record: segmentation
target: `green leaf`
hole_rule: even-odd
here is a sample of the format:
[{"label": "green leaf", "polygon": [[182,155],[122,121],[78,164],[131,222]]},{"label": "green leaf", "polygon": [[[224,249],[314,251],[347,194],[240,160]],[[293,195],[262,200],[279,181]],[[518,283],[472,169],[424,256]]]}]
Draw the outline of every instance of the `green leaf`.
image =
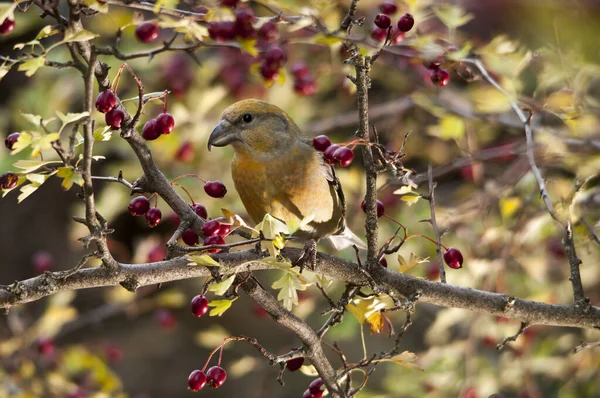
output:
[{"label": "green leaf", "polygon": [[[31,132],[23,131],[25,132],[21,132],[19,137],[17,141],[13,144],[13,150],[11,151],[11,155],[17,154],[30,146],[33,140],[33,135]],[[38,134],[40,133],[35,133]]]},{"label": "green leaf", "polygon": [[218,283],[214,284],[209,287],[209,291],[211,291],[220,296],[224,294],[231,286],[233,283],[235,279],[236,275],[234,274],[228,278]]},{"label": "green leaf", "polygon": [[13,50],[14,49],[20,50],[27,46],[31,46],[40,45],[43,49],[43,47],[39,41],[37,40],[31,40],[31,41],[24,43],[18,43],[13,46]]},{"label": "green leaf", "polygon": [[79,42],[88,41],[93,39],[98,36],[98,35],[88,31],[84,29],[77,32],[73,32],[72,30],[67,30],[65,34],[65,38],[61,42],[56,44],[62,44],[72,42]]},{"label": "green leaf", "polygon": [[38,40],[49,37],[58,33],[59,33],[59,29],[53,29],[51,25],[47,25],[42,28],[38,34],[35,39]]},{"label": "green leaf", "polygon": [[107,14],[109,11],[109,4],[104,3],[104,4],[99,3],[97,0],[83,0],[83,3],[89,8],[104,14]]},{"label": "green leaf", "polygon": [[61,185],[65,190],[69,190],[72,186],[74,184],[81,186],[83,185],[83,178],[80,174],[76,173],[72,167],[62,167],[58,169],[57,176],[64,179]]},{"label": "green leaf", "polygon": [[73,113],[67,113],[66,115],[59,111],[56,111],[57,115],[60,120],[61,120],[62,124],[61,128],[59,130],[59,134],[63,130],[65,126],[69,124],[83,119],[89,116],[89,112]]},{"label": "green leaf", "polygon": [[38,58],[33,58],[19,65],[18,68],[19,71],[24,71],[26,76],[29,77],[36,73],[37,70],[41,67],[45,65],[45,58],[43,57],[36,57]]},{"label": "green leaf", "polygon": [[192,262],[196,265],[203,266],[207,266],[211,267],[213,266],[217,267],[221,267],[220,263],[219,263],[211,257],[209,255],[203,254],[205,255],[195,256],[191,256],[189,257]]},{"label": "green leaf", "polygon": [[93,133],[94,140],[97,141],[109,141],[112,137],[112,132],[110,126],[106,126],[101,128],[96,129]]},{"label": "green leaf", "polygon": [[32,172],[36,170],[45,165],[52,164],[61,164],[61,161],[51,161],[29,160],[19,160],[13,164],[14,167],[21,169],[20,173],[27,174]]},{"label": "green leaf", "polygon": [[279,289],[278,300],[282,302],[283,307],[289,311],[291,311],[294,305],[298,305],[298,299],[297,290],[306,290],[306,286],[301,282],[298,276],[291,272],[285,271],[285,274],[279,279],[272,284],[272,289]]},{"label": "green leaf", "polygon": [[51,143],[59,139],[60,137],[59,133],[51,133],[43,136],[35,137],[34,138],[31,144],[33,150],[31,155],[34,159],[36,157],[44,150],[50,149],[52,147]]},{"label": "green leaf", "polygon": [[443,24],[450,29],[454,29],[463,25],[469,22],[474,17],[471,13],[466,13],[462,8],[454,5],[444,4],[432,8],[433,11]]},{"label": "green leaf", "polygon": [[[275,238],[278,234],[290,234],[287,225],[280,220],[273,217],[269,214],[266,214],[263,219],[255,228],[256,231],[262,231],[265,237],[271,239]],[[274,257],[279,253],[279,249],[271,243],[267,245],[270,255]],[[253,237],[257,237],[259,235],[254,232]]]},{"label": "green leaf", "polygon": [[21,187],[21,193],[18,197],[18,203],[20,203],[38,189],[40,185],[31,183],[33,184],[28,184]]},{"label": "green leaf", "polygon": [[210,301],[208,305],[211,307],[215,307],[209,312],[209,316],[221,316],[224,312],[230,308],[232,304],[237,298],[229,300],[214,300]]}]

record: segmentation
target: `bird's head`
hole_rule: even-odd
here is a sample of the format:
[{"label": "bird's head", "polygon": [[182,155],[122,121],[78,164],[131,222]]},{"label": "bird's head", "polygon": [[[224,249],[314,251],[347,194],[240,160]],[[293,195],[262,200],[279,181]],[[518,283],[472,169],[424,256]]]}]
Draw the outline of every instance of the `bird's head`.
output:
[{"label": "bird's head", "polygon": [[287,114],[277,106],[258,100],[251,99],[240,101],[231,105],[222,113],[219,122],[210,135],[208,142],[208,150],[213,146],[221,147],[231,144],[236,152],[266,155],[275,155],[292,146],[298,139],[300,135],[300,130]]}]

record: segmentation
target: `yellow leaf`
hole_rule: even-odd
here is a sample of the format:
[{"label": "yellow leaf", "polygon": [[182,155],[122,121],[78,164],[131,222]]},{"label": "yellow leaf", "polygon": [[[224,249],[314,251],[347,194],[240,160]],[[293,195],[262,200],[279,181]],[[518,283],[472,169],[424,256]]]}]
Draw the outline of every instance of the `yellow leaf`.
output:
[{"label": "yellow leaf", "polygon": [[395,191],[394,190],[393,194],[400,195],[402,200],[408,204],[410,206],[411,206],[418,201],[421,197],[421,195],[414,191],[412,187],[407,185],[408,186],[403,186]]},{"label": "yellow leaf", "polygon": [[478,113],[503,113],[508,111],[511,109],[509,101],[507,97],[496,89],[488,86],[480,86],[470,91],[475,104],[475,108]]},{"label": "yellow leaf", "polygon": [[306,290],[306,286],[301,281],[297,275],[297,273],[291,272],[293,270],[286,270],[283,276],[272,284],[272,289],[279,289],[278,300],[282,302],[283,307],[289,311],[291,311],[294,305],[298,305],[298,299],[297,290],[301,291]]},{"label": "yellow leaf", "polygon": [[23,63],[18,66],[18,71],[24,71],[26,76],[30,77],[35,74],[38,69],[45,65],[45,58],[43,57],[36,57],[38,58],[33,58]]},{"label": "yellow leaf", "polygon": [[218,262],[208,255],[204,254],[205,255],[195,256],[190,256],[190,260],[196,265],[203,266],[212,266],[221,267],[221,266]]},{"label": "yellow leaf", "polygon": [[404,352],[393,357],[388,359],[375,360],[372,362],[391,362],[401,366],[410,368],[422,371],[425,370],[416,362],[417,358],[417,355],[413,353],[408,351],[404,351]]},{"label": "yellow leaf", "polygon": [[423,263],[429,262],[429,258],[423,258],[416,256],[412,251],[410,254],[409,260],[410,261],[406,262],[402,255],[398,255],[398,261],[400,265],[400,273],[404,273],[412,268],[418,264]]},{"label": "yellow leaf", "polygon": [[232,299],[230,300],[212,300],[209,304],[210,307],[215,307],[209,312],[209,316],[220,316],[231,307],[232,303],[237,299]]},{"label": "yellow leaf", "polygon": [[258,51],[256,47],[257,40],[253,39],[243,39],[241,40],[240,41],[241,51],[247,53],[252,56],[256,56],[258,55]]},{"label": "yellow leaf", "polygon": [[463,25],[469,22],[473,17],[473,15],[464,11],[461,7],[453,5],[447,4],[432,7],[433,11],[443,24],[450,29],[454,29]]},{"label": "yellow leaf", "polygon": [[[212,350],[216,346],[220,345],[223,341],[223,340],[232,334],[218,324],[213,323],[209,326],[208,326],[201,331],[196,333],[194,337],[195,343],[202,347]],[[226,349],[233,345],[225,345],[224,348]]]},{"label": "yellow leaf", "polygon": [[56,175],[61,178],[63,178],[61,185],[65,190],[69,190],[72,186],[74,184],[81,186],[83,185],[83,177],[79,174],[74,172],[74,169],[71,167],[59,167]]},{"label": "yellow leaf", "polygon": [[372,314],[366,318],[366,322],[370,324],[370,327],[371,333],[379,333],[383,330],[384,324],[384,317],[380,311],[377,311]]},{"label": "yellow leaf", "polygon": [[386,307],[386,304],[377,297],[375,296],[368,298],[360,298],[354,299],[352,304],[349,304],[345,307],[350,311],[360,324],[362,324],[373,314],[377,312]]},{"label": "yellow leaf", "polygon": [[228,278],[218,283],[214,284],[211,285],[208,290],[211,291],[220,296],[224,294],[231,286],[233,283],[235,279],[236,275],[233,275]]},{"label": "yellow leaf", "polygon": [[96,129],[93,133],[93,136],[95,141],[109,141],[112,137],[112,132],[110,126],[107,126]]},{"label": "yellow leaf", "polygon": [[518,197],[510,197],[508,198],[501,198],[499,201],[500,212],[503,219],[506,220],[512,217],[520,208],[522,203],[522,199]]},{"label": "yellow leaf", "polygon": [[62,162],[56,161],[50,161],[28,160],[19,160],[13,164],[14,167],[21,169],[21,173],[27,174],[32,172],[46,165],[51,164],[59,164]]}]

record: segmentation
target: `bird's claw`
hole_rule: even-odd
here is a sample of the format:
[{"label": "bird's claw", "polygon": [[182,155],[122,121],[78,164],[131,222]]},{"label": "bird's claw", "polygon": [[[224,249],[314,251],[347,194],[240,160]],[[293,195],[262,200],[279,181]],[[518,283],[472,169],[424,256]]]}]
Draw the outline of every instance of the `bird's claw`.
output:
[{"label": "bird's claw", "polygon": [[305,243],[302,254],[294,264],[294,266],[298,266],[300,269],[300,273],[302,272],[307,262],[308,263],[308,267],[311,271],[315,271],[316,267],[317,259],[317,243],[313,238]]}]

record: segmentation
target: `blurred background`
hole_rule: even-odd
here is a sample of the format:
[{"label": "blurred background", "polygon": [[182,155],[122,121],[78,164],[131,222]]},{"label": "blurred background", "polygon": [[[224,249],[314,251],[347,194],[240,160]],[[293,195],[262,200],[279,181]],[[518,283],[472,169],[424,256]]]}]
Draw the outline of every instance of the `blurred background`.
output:
[{"label": "blurred background", "polygon": [[[600,303],[599,249],[590,232],[598,223],[600,195],[594,178],[574,197],[574,184],[598,173],[600,97],[600,3],[596,1],[485,1],[437,2],[418,0],[394,3],[398,9],[390,15],[393,24],[405,11],[414,14],[416,27],[384,51],[373,67],[369,112],[383,146],[397,153],[405,140],[403,164],[421,194],[427,194],[426,165],[432,164],[436,181],[437,217],[446,245],[460,248],[466,262],[461,270],[447,270],[448,283],[550,303],[572,303],[572,294],[560,228],[553,222],[539,198],[539,190],[525,157],[525,134],[506,98],[459,58],[480,56],[484,65],[522,107],[532,110],[537,162],[548,183],[549,194],[560,212],[571,207],[584,287],[593,304]],[[62,294],[15,308],[0,318],[0,397],[192,397],[186,382],[189,372],[203,366],[208,354],[228,336],[251,335],[277,355],[301,345],[293,333],[279,326],[244,295],[221,317],[192,317],[188,302],[202,289],[203,279],[140,288],[136,294],[117,287]],[[156,163],[169,179],[191,172],[207,180],[223,180],[229,191],[223,199],[209,198],[196,178],[181,178],[176,189],[186,200],[207,206],[209,217],[219,217],[223,207],[249,220],[233,186],[229,170],[232,148],[206,149],[207,138],[224,108],[238,99],[259,98],[279,105],[310,137],[326,133],[335,144],[352,142],[357,123],[355,95],[346,74],[351,72],[340,40],[328,38],[306,24],[278,24],[276,41],[288,57],[273,82],[260,73],[260,58],[232,48],[201,48],[191,53],[164,52],[154,57],[128,60],[150,93],[170,90],[168,110],[176,120],[174,132],[149,143]],[[572,354],[579,341],[600,341],[599,333],[565,328],[532,326],[517,341],[498,352],[494,346],[520,328],[517,321],[419,304],[401,347],[417,354],[422,371],[384,363],[373,373],[360,397],[487,397],[496,392],[508,397],[600,397],[599,347]],[[84,253],[78,240],[88,231],[71,219],[84,213],[77,186],[65,192],[58,178],[51,178],[27,199],[17,204],[17,191],[0,199],[0,283],[7,284],[50,270],[72,269]],[[83,81],[75,71],[41,68],[30,79],[14,68],[0,82],[0,131],[5,135],[35,129],[20,113],[38,114],[48,120],[58,112],[81,112]],[[164,245],[177,226],[174,214],[159,200],[164,219],[151,230],[141,217],[133,217],[126,211],[130,193],[120,184],[96,182],[98,210],[115,230],[108,241],[116,260],[127,263],[158,261],[164,256]],[[222,365],[228,370],[228,380],[218,391],[207,388],[197,394],[216,397],[300,397],[314,376],[285,372],[285,388],[276,383],[278,367],[271,367],[248,343],[236,342],[226,345]],[[435,237],[428,223],[419,222],[430,217],[428,202],[397,194],[402,182],[389,175],[381,175],[379,196],[388,214],[413,233]],[[274,16],[266,5],[282,10],[285,16],[313,14],[330,29],[336,28],[347,11],[348,2],[304,1],[243,2],[236,7],[250,9],[258,17]],[[94,175],[116,176],[121,169],[129,182],[141,176],[141,169],[128,145],[116,134],[96,142],[95,153],[106,158],[94,163]],[[110,5],[110,12],[85,18],[86,29],[100,35],[96,45],[113,45],[117,28],[157,16],[128,6]],[[363,237],[365,216],[359,207],[364,195],[364,174],[359,149],[352,165],[338,169],[348,204],[349,225]],[[399,271],[399,256],[429,258],[405,272],[411,275],[439,281],[434,244],[416,237],[406,242],[397,254],[385,257],[389,268]],[[15,55],[14,45],[32,40],[49,19],[40,19],[36,7],[15,14],[15,30],[0,38],[0,55]],[[350,314],[325,336],[328,342],[338,342],[350,362],[362,359],[359,325]],[[380,11],[380,1],[360,1],[357,15],[365,17],[364,27],[351,31],[366,52],[375,52],[380,45],[372,21]],[[319,314],[328,306],[315,287],[302,292],[294,312],[317,328],[327,319]],[[160,17],[160,35],[153,44],[136,41],[133,25],[124,28],[118,49],[126,54],[158,47],[173,34],[166,17]],[[204,21],[234,19],[232,11],[215,3],[182,1],[176,7],[199,12],[199,5],[209,9]],[[388,325],[381,334],[367,334],[367,349],[374,354],[392,347]],[[12,156],[6,148],[0,151],[0,171],[12,170],[14,161],[29,158],[28,150]],[[117,89],[120,99],[136,97],[138,87],[125,73]],[[392,219],[379,219],[381,244],[399,227]],[[441,86],[431,79],[440,55],[441,68],[450,72],[449,84]],[[142,124],[162,112],[163,104],[155,101],[145,108]],[[280,277],[276,270],[259,275],[266,287]],[[104,55],[113,75],[123,61]],[[68,60],[68,52],[57,48],[49,59]],[[343,290],[343,285],[334,282],[328,291],[336,299]],[[403,313],[389,315],[396,330],[404,321]],[[96,126],[105,126],[103,115],[95,112]],[[354,260],[352,249],[338,254]],[[308,69],[308,76],[298,76],[300,66]],[[330,351],[333,364],[339,365],[337,356]],[[325,243],[319,250],[332,251]]]}]

